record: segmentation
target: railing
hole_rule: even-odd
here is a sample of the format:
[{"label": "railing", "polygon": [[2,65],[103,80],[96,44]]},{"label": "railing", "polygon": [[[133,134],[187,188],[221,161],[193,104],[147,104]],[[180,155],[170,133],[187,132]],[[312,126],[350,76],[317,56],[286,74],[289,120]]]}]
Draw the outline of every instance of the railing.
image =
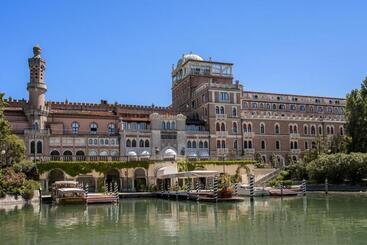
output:
[{"label": "railing", "polygon": [[253,132],[243,132],[243,137],[251,138],[254,137],[255,133]]},{"label": "railing", "polygon": [[216,114],[216,119],[227,119],[227,114]]},{"label": "railing", "polygon": [[226,131],[216,131],[216,135],[219,136],[227,136],[228,134],[228,132]]},{"label": "railing", "polygon": [[224,156],[222,155],[228,154],[229,150],[228,148],[221,148],[217,149],[217,155]]},{"label": "railing", "polygon": [[246,148],[248,149],[244,149],[244,153],[247,154],[254,154],[255,153],[255,149],[253,148]]},{"label": "railing", "polygon": [[290,138],[299,138],[300,136],[300,134],[298,133],[290,133]]},{"label": "railing", "polygon": [[44,135],[48,135],[49,133],[49,129],[24,129],[24,134],[31,134]]},{"label": "railing", "polygon": [[299,149],[291,149],[290,152],[292,154],[300,154],[301,152],[301,150]]}]

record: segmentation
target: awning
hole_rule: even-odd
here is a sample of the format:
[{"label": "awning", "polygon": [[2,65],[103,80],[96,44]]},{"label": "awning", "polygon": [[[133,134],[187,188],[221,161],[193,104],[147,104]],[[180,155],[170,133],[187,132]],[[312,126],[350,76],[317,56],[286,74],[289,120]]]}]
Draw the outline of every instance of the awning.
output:
[{"label": "awning", "polygon": [[144,156],[150,156],[150,153],[148,151],[144,151],[139,155]]}]

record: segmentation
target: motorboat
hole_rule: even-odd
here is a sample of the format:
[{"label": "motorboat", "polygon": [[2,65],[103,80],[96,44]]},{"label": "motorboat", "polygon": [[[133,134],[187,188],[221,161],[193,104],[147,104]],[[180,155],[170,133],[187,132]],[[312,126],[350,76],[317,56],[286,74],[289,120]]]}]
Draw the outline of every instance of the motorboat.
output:
[{"label": "motorboat", "polygon": [[[237,194],[240,196],[250,196],[250,187],[251,186],[242,184],[237,186]],[[266,188],[262,187],[254,187],[254,196],[269,196],[269,192]]]},{"label": "motorboat", "polygon": [[53,201],[57,204],[81,204],[86,203],[86,197],[85,190],[79,187],[79,183],[75,181],[57,181],[52,185],[52,189],[51,196]]}]

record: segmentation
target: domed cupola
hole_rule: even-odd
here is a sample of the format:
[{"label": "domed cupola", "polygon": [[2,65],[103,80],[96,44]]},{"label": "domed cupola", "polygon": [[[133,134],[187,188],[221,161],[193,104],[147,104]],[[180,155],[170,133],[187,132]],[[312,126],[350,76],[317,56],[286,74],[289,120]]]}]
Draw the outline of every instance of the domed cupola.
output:
[{"label": "domed cupola", "polygon": [[185,54],[179,59],[177,63],[177,67],[181,66],[182,64],[188,60],[194,60],[203,61],[204,59],[198,55],[197,54],[193,54],[191,51],[189,54]]}]

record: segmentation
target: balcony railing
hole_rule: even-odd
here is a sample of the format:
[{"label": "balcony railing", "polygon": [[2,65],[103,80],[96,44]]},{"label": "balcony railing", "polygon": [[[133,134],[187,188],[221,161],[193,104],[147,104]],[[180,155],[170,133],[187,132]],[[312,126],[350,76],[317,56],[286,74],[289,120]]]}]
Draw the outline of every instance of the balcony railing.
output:
[{"label": "balcony railing", "polygon": [[227,119],[227,114],[216,114],[216,119],[225,119],[223,120]]},{"label": "balcony railing", "polygon": [[250,138],[254,137],[255,133],[253,132],[243,132],[243,137]]},{"label": "balcony railing", "polygon": [[300,154],[301,152],[301,150],[299,149],[291,149],[290,152],[292,154]]},{"label": "balcony railing", "polygon": [[255,149],[253,148],[246,148],[248,149],[244,149],[244,153],[247,154],[254,154],[255,153]]}]

